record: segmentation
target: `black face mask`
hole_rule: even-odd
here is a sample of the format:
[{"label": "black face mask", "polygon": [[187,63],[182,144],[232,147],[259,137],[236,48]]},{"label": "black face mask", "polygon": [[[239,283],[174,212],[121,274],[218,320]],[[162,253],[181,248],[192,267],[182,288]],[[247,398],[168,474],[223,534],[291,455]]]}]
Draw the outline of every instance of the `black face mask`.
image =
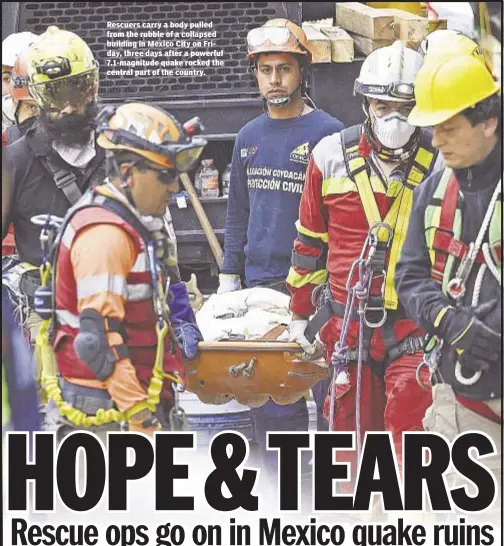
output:
[{"label": "black face mask", "polygon": [[41,110],[39,116],[39,129],[44,139],[51,142],[56,141],[69,146],[75,146],[84,145],[89,142],[91,134],[96,127],[96,120],[98,109],[96,102],[93,101],[87,105],[85,111],[81,114],[73,114],[65,115],[58,119],[53,119],[49,117],[47,111]]},{"label": "black face mask", "polygon": [[29,128],[33,125],[37,118],[37,116],[33,116],[29,118],[20,123],[18,123],[18,128],[23,136],[27,132]]}]

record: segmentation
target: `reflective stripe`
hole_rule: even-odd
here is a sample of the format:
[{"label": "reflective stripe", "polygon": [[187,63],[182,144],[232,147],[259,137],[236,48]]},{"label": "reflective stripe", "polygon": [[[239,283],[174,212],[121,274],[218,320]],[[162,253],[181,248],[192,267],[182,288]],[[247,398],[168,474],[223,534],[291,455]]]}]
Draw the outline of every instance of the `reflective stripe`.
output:
[{"label": "reflective stripe", "polygon": [[355,184],[348,177],[340,178],[333,177],[323,180],[322,187],[322,198],[328,195],[337,194],[343,194],[357,191]]},{"label": "reflective stripe", "polygon": [[147,256],[145,252],[141,252],[138,256],[131,270],[132,273],[144,272],[149,271]]},{"label": "reflective stripe", "polygon": [[296,288],[301,288],[301,287],[311,283],[312,284],[320,285],[326,282],[328,273],[326,269],[318,271],[304,275],[299,274],[295,269],[291,267],[287,278],[286,283]]},{"label": "reflective stripe", "polygon": [[65,245],[67,249],[70,249],[76,234],[76,233],[75,229],[70,225],[72,224],[68,224],[63,234],[62,239],[61,241],[63,245]]},{"label": "reflective stripe", "polygon": [[82,280],[77,283],[77,298],[80,299],[102,293],[107,292],[126,297],[126,281],[123,276],[117,275],[103,274],[101,275],[92,276]]},{"label": "reflective stripe", "polygon": [[296,223],[296,227],[298,232],[310,237],[320,239],[324,242],[328,244],[329,236],[327,232],[323,233],[320,233],[314,232],[302,226],[299,220],[297,220]]},{"label": "reflective stripe", "polygon": [[79,317],[68,311],[64,310],[56,310],[56,316],[58,320],[59,324],[69,326],[78,330],[80,326]]},{"label": "reflective stripe", "polygon": [[140,301],[151,298],[153,294],[151,285],[145,284],[136,284],[134,285],[127,285],[127,293],[126,297],[128,301],[133,302]]},{"label": "reflective stripe", "polygon": [[[351,179],[347,177],[332,177],[324,180],[322,184],[322,197],[329,195],[334,195],[357,192],[357,187]],[[370,180],[374,193],[379,194],[385,194],[389,193],[385,189],[379,177],[377,176],[371,176]]]},{"label": "reflective stripe", "polygon": [[[425,173],[419,168],[415,164],[429,172],[435,155],[420,146],[415,156],[413,165],[406,177],[406,182],[402,188],[398,184],[391,185],[385,195],[396,197],[383,222],[393,229],[393,238],[391,242],[390,256],[386,274],[384,305],[385,309],[397,309],[398,301],[394,281],[396,265],[399,259],[408,228],[413,199],[413,193],[412,189],[420,184],[425,177]],[[382,221],[375,195],[380,192],[374,185],[365,168],[366,162],[361,156],[348,160],[349,173],[354,179],[364,210],[369,225]],[[385,228],[379,228],[377,235],[379,241],[388,242],[389,233]],[[347,158],[354,147],[346,150]]]},{"label": "reflective stripe", "polygon": [[423,167],[427,170],[429,169],[434,158],[434,154],[428,150],[422,147],[420,147],[417,152],[415,157],[415,161],[417,162]]}]

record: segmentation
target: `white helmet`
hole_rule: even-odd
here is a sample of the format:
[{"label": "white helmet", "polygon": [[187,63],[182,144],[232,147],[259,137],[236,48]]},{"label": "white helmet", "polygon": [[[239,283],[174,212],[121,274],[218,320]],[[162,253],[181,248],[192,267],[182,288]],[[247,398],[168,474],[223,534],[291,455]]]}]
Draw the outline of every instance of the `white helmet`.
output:
[{"label": "white helmet", "polygon": [[25,31],[17,33],[11,34],[4,39],[2,43],[2,65],[5,66],[12,67],[15,65],[17,56],[25,49],[29,47],[38,37],[38,36],[28,31]]},{"label": "white helmet", "polygon": [[434,49],[440,44],[447,39],[461,35],[463,34],[457,30],[445,29],[439,29],[434,31],[429,34],[421,41],[418,51],[423,57],[425,57],[429,49]]},{"label": "white helmet", "polygon": [[396,41],[391,45],[380,48],[370,53],[364,61],[359,75],[354,84],[354,94],[358,93],[366,97],[391,101],[414,101],[414,80],[423,63],[423,57],[418,52],[408,48],[400,41]]}]

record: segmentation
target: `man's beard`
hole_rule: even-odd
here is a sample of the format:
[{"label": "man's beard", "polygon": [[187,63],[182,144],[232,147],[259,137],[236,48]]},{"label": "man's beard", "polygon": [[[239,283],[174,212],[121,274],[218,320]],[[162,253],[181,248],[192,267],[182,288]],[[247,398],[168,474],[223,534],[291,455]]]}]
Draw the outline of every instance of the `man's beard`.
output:
[{"label": "man's beard", "polygon": [[81,114],[73,114],[65,115],[57,119],[52,119],[45,110],[41,110],[39,116],[39,132],[44,139],[50,142],[60,142],[65,145],[70,146],[83,146],[89,142],[92,133],[96,127],[96,119],[98,111],[98,107],[95,100],[87,105],[85,111]]}]

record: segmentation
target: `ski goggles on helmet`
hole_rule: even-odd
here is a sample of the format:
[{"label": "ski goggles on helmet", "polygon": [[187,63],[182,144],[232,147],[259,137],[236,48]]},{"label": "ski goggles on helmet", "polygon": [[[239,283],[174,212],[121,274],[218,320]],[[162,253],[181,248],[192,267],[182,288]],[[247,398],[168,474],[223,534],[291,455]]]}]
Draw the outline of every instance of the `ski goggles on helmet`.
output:
[{"label": "ski goggles on helmet", "polygon": [[96,98],[98,90],[98,67],[79,74],[38,83],[30,83],[29,86],[30,93],[41,109],[45,110],[60,111],[65,108],[68,104],[75,106],[80,105],[85,105]]},{"label": "ski goggles on helmet", "polygon": [[264,46],[269,45],[275,47],[279,47],[291,49],[294,51],[297,49],[305,50],[293,33],[286,27],[275,27],[262,27],[253,29],[248,33],[247,38],[248,54],[251,55],[260,50],[260,52],[264,52]]},{"label": "ski goggles on helmet", "polygon": [[97,132],[102,133],[111,142],[115,144],[140,153],[143,151],[152,153],[167,158],[171,165],[166,171],[172,170],[177,173],[189,171],[195,164],[198,160],[208,141],[200,137],[193,137],[184,142],[176,143],[172,141],[157,144],[149,141],[139,136],[122,129],[114,129],[107,126],[98,127]]},{"label": "ski goggles on helmet", "polygon": [[414,85],[409,83],[399,82],[395,82],[387,85],[369,84],[364,84],[356,80],[354,86],[354,94],[358,93],[362,95],[383,95],[384,98],[388,97],[402,100],[411,101],[415,100],[414,91]]}]

